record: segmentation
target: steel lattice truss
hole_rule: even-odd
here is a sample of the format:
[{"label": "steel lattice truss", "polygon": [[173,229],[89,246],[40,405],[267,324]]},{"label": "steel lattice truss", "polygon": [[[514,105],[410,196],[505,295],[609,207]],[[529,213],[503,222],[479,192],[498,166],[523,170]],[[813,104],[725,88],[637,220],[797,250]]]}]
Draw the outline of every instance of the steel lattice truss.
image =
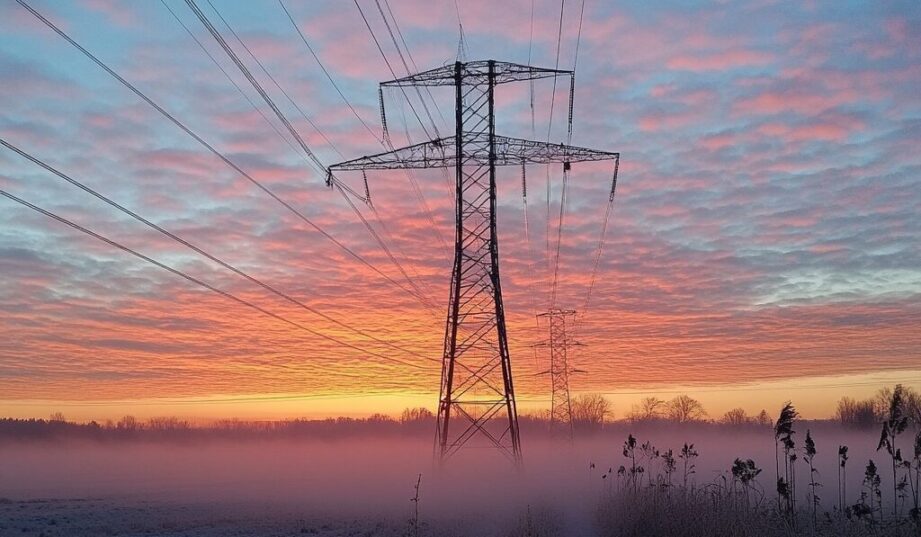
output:
[{"label": "steel lattice truss", "polygon": [[455,89],[455,135],[333,165],[328,169],[328,183],[338,182],[336,172],[392,169],[454,167],[456,206],[455,252],[444,342],[440,394],[437,419],[437,448],[442,459],[449,457],[469,443],[480,441],[489,446],[497,447],[518,462],[521,456],[518,422],[500,280],[496,220],[496,166],[562,162],[567,169],[571,162],[597,160],[619,160],[619,154],[615,153],[499,136],[495,134],[494,89],[497,84],[559,76],[572,76],[572,72],[488,60],[454,64],[382,83],[381,87],[454,85]]},{"label": "steel lattice truss", "polygon": [[457,63],[436,68],[418,73],[405,77],[380,83],[382,87],[412,86],[456,86],[459,73],[463,85],[471,86],[482,85],[492,85],[560,76],[573,76],[573,71],[543,68],[506,62],[500,62],[492,60],[481,60],[462,63]]},{"label": "steel lattice truss", "polygon": [[[494,144],[490,146],[488,133],[481,133],[464,138],[463,154],[465,161],[487,165],[492,157],[496,166],[506,166],[530,164],[568,163],[590,161],[615,160],[620,154],[560,144],[556,144],[494,135]],[[416,144],[395,150],[364,157],[340,163],[330,167],[331,172],[342,171],[398,169],[442,168],[452,167],[456,165],[458,155],[456,137],[447,137]],[[495,154],[489,153],[492,147]]]},{"label": "steel lattice truss", "polygon": [[569,375],[576,371],[570,367],[568,359],[568,351],[571,346],[576,345],[569,337],[567,330],[567,325],[571,325],[576,313],[574,310],[553,309],[537,316],[548,320],[550,338],[546,344],[550,350],[550,367],[549,372],[551,379],[551,431],[555,434],[564,433],[572,437],[573,429],[573,421],[569,385]]}]

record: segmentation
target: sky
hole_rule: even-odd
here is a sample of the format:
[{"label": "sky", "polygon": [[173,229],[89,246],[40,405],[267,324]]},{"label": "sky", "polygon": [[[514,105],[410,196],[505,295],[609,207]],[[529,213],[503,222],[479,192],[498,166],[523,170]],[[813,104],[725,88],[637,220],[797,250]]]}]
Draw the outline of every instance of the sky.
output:
[{"label": "sky", "polygon": [[[369,1],[284,3],[338,90],[334,87],[277,2],[202,1],[200,5],[324,165],[383,151],[377,83],[420,70],[457,61],[460,20],[468,59],[493,59],[576,70],[572,144],[621,153],[617,190],[590,300],[586,300],[610,190],[611,163],[574,164],[566,194],[557,305],[581,311],[573,359],[572,392],[607,394],[620,417],[642,396],[691,393],[715,416],[738,405],[753,413],[793,399],[807,417],[828,416],[841,395],[868,396],[885,383],[921,386],[921,216],[921,7],[915,2],[584,2],[561,3],[537,0],[532,1]],[[211,153],[14,2],[0,4],[0,138],[322,314],[281,299],[126,216],[6,148],[0,147],[0,188],[300,326],[235,302],[0,197],[0,415],[43,418],[55,410],[78,419],[109,419],[123,414],[269,418],[398,412],[404,405],[435,407],[454,238],[450,175],[437,170],[368,173],[373,208],[357,206],[399,263],[393,263],[343,198],[332,189],[184,2],[31,1],[34,8],[316,226],[312,228]],[[549,306],[547,242],[555,249],[562,184],[560,167],[531,166],[524,173],[529,195],[524,213],[521,168],[500,169],[497,179],[501,272],[516,389],[523,412],[549,405],[545,326],[534,317]],[[565,142],[568,82],[543,81],[502,85],[496,91],[497,133]],[[426,134],[412,113],[420,97],[388,89],[383,96],[393,144],[424,141]],[[447,87],[423,95],[441,135],[453,131],[453,94]],[[381,15],[406,39],[402,60]],[[362,177],[353,173],[342,179],[361,192]],[[401,267],[425,299],[410,294]],[[367,261],[364,265],[329,237]]]}]

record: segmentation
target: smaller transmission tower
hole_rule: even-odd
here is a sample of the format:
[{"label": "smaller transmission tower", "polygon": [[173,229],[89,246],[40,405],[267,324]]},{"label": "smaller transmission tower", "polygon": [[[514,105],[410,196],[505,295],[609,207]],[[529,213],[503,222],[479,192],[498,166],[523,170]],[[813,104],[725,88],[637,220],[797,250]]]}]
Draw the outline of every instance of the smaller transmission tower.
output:
[{"label": "smaller transmission tower", "polygon": [[569,384],[569,375],[577,371],[569,366],[569,348],[579,344],[570,339],[570,335],[567,331],[567,325],[571,326],[576,314],[575,310],[552,309],[544,313],[537,315],[538,319],[544,318],[548,321],[550,338],[541,346],[549,346],[550,352],[550,367],[549,372],[551,379],[551,432],[556,435],[565,434],[572,438],[573,432],[573,422]]}]

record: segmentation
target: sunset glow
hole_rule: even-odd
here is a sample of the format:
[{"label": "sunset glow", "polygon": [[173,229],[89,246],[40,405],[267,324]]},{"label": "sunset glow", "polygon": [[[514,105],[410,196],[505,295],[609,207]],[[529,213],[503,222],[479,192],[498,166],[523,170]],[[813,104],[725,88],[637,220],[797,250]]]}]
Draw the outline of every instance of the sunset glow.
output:
[{"label": "sunset glow", "polygon": [[[694,10],[678,4],[646,8],[587,2],[576,77],[573,144],[622,152],[616,197],[590,304],[583,310],[610,186],[611,163],[574,164],[566,196],[558,304],[584,312],[571,382],[573,392],[606,394],[620,418],[643,396],[694,395],[714,417],[735,406],[754,414],[793,397],[806,418],[828,417],[841,395],[868,397],[887,384],[921,387],[921,150],[921,16],[911,3],[728,4],[717,10]],[[364,332],[358,333],[287,302],[120,213],[1,146],[0,188],[285,318],[358,348],[349,348],[228,300],[0,197],[0,415],[44,418],[56,411],[79,421],[174,415],[204,421],[230,417],[262,419],[390,414],[437,402],[454,234],[451,171],[415,172],[419,193],[402,172],[368,172],[373,209],[361,209],[430,304],[424,304],[345,252],[232,170],[13,2],[0,4],[0,138],[325,315]],[[273,117],[271,127],[218,69],[162,3],[76,2],[35,2],[42,13],[250,174],[395,282],[407,281],[345,202],[299,154]],[[250,2],[220,2],[221,14],[322,134],[279,93],[278,101],[325,165],[381,151],[377,83],[393,78],[356,12],[332,2],[289,2],[295,20],[370,132],[343,102],[276,4],[257,18]],[[499,171],[499,246],[511,358],[521,413],[538,412],[550,405],[546,350],[533,346],[548,336],[534,315],[548,306],[548,244],[555,244],[561,189],[560,166],[534,166],[527,168],[529,236],[525,234],[520,167]],[[459,2],[471,59],[496,58],[528,63],[531,2]],[[420,69],[452,63],[458,50],[454,4],[394,0],[392,7]],[[529,84],[503,85],[496,90],[497,117],[504,134],[565,140],[568,82],[557,87],[555,118],[547,135],[552,82],[535,82],[536,134],[532,136]],[[559,6],[536,10],[530,64],[554,67]],[[386,93],[390,134],[397,146],[425,138],[396,90]],[[186,10],[167,2],[250,99],[257,96]],[[447,133],[453,128],[452,92],[434,88],[434,120]],[[559,67],[572,69],[578,12],[567,13]],[[360,173],[345,178],[362,191]]]}]

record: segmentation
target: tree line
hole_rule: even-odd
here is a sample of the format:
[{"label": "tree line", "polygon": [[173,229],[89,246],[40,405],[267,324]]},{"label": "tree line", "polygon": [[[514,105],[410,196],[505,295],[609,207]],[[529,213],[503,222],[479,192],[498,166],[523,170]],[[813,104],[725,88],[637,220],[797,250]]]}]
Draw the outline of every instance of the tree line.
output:
[{"label": "tree line", "polygon": [[[426,407],[405,408],[398,417],[378,413],[362,418],[343,417],[319,419],[293,419],[274,421],[257,421],[226,419],[197,424],[175,416],[153,417],[143,420],[127,415],[117,420],[81,423],[69,421],[58,411],[46,419],[0,419],[0,439],[36,439],[65,436],[102,439],[149,438],[275,436],[335,437],[363,434],[388,434],[397,435],[432,432],[436,416]],[[572,399],[571,408],[574,430],[578,433],[593,433],[621,423],[645,424],[666,423],[707,423],[737,427],[770,427],[774,422],[765,410],[751,416],[743,408],[734,408],[717,417],[711,417],[700,401],[685,394],[666,400],[651,396],[642,399],[631,407],[621,420],[617,421],[611,401],[600,394],[583,394]],[[843,396],[837,404],[834,420],[844,426],[856,428],[874,428],[885,418],[893,393],[891,388],[882,388],[871,398],[860,400]],[[521,414],[519,420],[522,430],[540,432],[549,429],[550,411]],[[921,423],[921,394],[908,386],[901,391],[906,414],[915,423]]]}]

